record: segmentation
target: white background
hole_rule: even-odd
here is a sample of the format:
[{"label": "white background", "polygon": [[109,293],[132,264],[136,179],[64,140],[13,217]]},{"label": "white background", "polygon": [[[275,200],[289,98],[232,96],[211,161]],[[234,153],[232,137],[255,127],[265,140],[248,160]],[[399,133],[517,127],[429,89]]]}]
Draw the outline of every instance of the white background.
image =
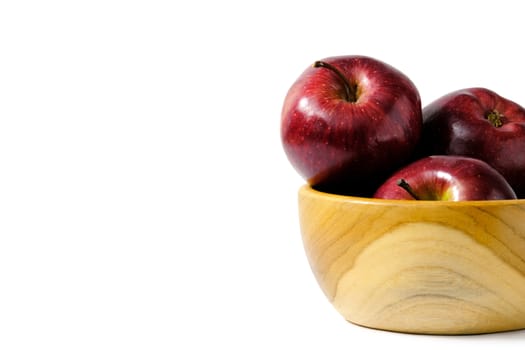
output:
[{"label": "white background", "polygon": [[525,103],[523,35],[523,14],[516,2],[450,1],[303,1],[299,2],[171,1],[20,1],[0,2],[0,349],[343,349],[384,347],[414,349],[483,349],[522,348],[525,341],[524,331],[482,336],[417,336],[370,330],[347,323],[338,315],[318,288],[304,256],[297,218],[296,193],[303,182],[286,160],[279,139],[280,110],[287,90],[300,73],[316,59],[343,54],[362,54],[376,57],[404,71],[418,87],[424,104],[452,90],[474,86],[484,86],[520,103]]}]

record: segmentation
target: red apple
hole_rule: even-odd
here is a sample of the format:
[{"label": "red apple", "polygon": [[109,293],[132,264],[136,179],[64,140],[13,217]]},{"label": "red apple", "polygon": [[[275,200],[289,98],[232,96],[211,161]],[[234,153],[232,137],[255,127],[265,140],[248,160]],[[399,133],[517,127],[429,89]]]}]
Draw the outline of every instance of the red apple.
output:
[{"label": "red apple", "polygon": [[525,198],[525,109],[516,103],[500,96],[494,92],[483,88],[470,88],[453,92],[440,98],[426,106],[423,110],[423,131],[422,142],[426,155],[437,154],[461,155],[480,159],[488,163],[502,174],[513,188],[519,198]]},{"label": "red apple", "polygon": [[386,199],[458,201],[481,200],[515,199],[516,195],[511,187],[502,175],[489,165],[481,160],[467,157],[438,155],[425,157],[410,164],[394,173],[376,192],[374,197]]},{"label": "red apple", "polygon": [[420,96],[414,84],[403,73],[389,65],[370,57],[358,56],[341,56],[328,58],[316,62],[302,73],[288,91],[282,111],[281,126],[281,138],[286,155],[297,171],[313,186],[337,188],[342,183],[353,183],[362,186],[371,179],[388,173],[408,160],[419,140],[422,121]]}]

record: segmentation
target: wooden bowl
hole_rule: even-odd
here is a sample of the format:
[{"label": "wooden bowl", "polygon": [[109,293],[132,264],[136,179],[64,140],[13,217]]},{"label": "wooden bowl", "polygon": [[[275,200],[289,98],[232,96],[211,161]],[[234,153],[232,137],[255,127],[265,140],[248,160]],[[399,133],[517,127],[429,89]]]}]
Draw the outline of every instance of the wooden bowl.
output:
[{"label": "wooden bowl", "polygon": [[306,254],[319,285],[338,312],[348,321],[367,327],[400,332],[431,334],[473,334],[525,329],[525,200],[476,201],[468,202],[421,201],[401,201],[351,197],[320,192],[304,185],[299,192],[300,225]]}]

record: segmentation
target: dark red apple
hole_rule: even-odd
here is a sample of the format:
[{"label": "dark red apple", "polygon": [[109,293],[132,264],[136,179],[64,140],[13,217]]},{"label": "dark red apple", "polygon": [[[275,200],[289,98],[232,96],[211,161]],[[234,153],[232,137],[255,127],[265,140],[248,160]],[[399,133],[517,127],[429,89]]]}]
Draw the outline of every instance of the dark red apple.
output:
[{"label": "dark red apple", "polygon": [[481,160],[467,157],[438,155],[425,157],[410,164],[394,173],[376,192],[373,197],[387,199],[459,201],[478,200],[491,200],[516,199],[514,191],[502,175],[489,165]]},{"label": "dark red apple", "polygon": [[426,155],[437,154],[461,155],[480,159],[488,163],[502,174],[513,188],[519,198],[525,198],[525,109],[516,103],[502,97],[490,90],[483,88],[470,88],[453,92],[442,97],[431,103],[423,109],[423,131],[422,142],[424,151]]},{"label": "dark red apple", "polygon": [[420,96],[415,86],[408,77],[390,65],[369,57],[359,56],[338,56],[318,61],[304,71],[288,91],[282,111],[281,126],[281,138],[286,155],[297,171],[313,186],[337,188],[342,183],[351,183],[361,187],[370,180],[388,173],[408,160],[420,138],[422,120]]}]

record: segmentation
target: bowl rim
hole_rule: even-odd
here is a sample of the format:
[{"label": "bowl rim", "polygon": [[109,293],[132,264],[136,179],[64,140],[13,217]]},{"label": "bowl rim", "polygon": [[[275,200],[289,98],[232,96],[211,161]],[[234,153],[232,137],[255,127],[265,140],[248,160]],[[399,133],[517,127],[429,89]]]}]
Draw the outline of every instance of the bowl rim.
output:
[{"label": "bowl rim", "polygon": [[344,203],[344,202],[356,204],[380,205],[391,206],[404,206],[408,207],[421,206],[435,207],[444,206],[466,206],[479,207],[502,206],[506,206],[525,205],[525,199],[488,200],[456,201],[417,200],[388,199],[384,199],[368,197],[361,197],[325,192],[316,189],[309,184],[305,184],[300,187],[299,192],[299,196],[307,196],[321,198],[326,200]]}]

